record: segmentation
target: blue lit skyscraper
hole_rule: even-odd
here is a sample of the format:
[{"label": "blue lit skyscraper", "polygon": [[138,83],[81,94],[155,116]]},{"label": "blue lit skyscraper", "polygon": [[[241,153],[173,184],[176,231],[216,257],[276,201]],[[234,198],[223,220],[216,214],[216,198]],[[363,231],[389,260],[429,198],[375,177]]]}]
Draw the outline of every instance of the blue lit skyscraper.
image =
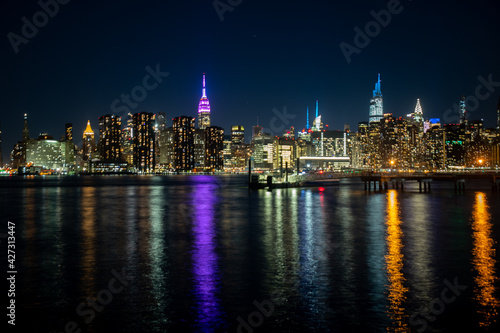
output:
[{"label": "blue lit skyscraper", "polygon": [[370,122],[376,122],[380,121],[383,117],[383,97],[381,91],[381,85],[380,74],[378,74],[378,81],[375,85],[375,88],[373,92],[373,96],[370,102],[369,121]]},{"label": "blue lit skyscraper", "polygon": [[466,124],[467,126],[467,117],[466,104],[466,100],[465,96],[462,96],[460,101],[459,104],[459,108],[460,124]]}]

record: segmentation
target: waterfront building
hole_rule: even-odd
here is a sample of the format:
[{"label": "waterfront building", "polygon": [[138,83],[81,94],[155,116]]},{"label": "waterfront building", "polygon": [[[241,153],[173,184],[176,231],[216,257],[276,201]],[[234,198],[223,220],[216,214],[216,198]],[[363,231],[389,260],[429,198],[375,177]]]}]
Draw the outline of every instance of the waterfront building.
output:
[{"label": "waterfront building", "polygon": [[159,112],[159,113],[155,115],[155,124],[154,128],[155,134],[155,140],[156,144],[155,148],[156,160],[157,163],[160,163],[160,152],[162,143],[161,136],[162,131],[167,128],[167,121],[166,114],[163,112]]},{"label": "waterfront building", "polygon": [[156,156],[155,151],[155,134],[154,129],[155,121],[155,117],[154,113],[142,112],[133,115],[133,166],[138,172],[145,173],[151,173],[155,171],[155,160]]},{"label": "waterfront building", "polygon": [[160,135],[160,144],[159,162],[161,166],[169,170],[173,170],[174,160],[174,131],[173,127],[169,127],[161,130]]},{"label": "waterfront building", "polygon": [[52,136],[44,133],[40,135],[37,140],[29,140],[26,147],[26,160],[28,165],[45,169],[49,169],[59,171],[73,171],[75,158],[73,141],[60,141],[54,140]]},{"label": "waterfront building", "polygon": [[28,125],[28,116],[25,112],[24,117],[24,121],[22,133],[22,140],[17,142],[14,147],[11,153],[11,157],[13,168],[17,169],[17,168],[26,166],[26,148],[29,141],[32,140],[30,137]]},{"label": "waterfront building", "polygon": [[214,126],[210,126],[205,129],[205,161],[204,166],[206,170],[211,171],[222,171],[224,168],[224,158],[223,154],[224,142],[224,129],[220,127]]},{"label": "waterfront building", "polygon": [[351,162],[351,166],[358,168],[363,168],[369,166],[368,162],[369,142],[369,123],[365,121],[358,123],[358,130],[352,138],[352,147],[349,155]]},{"label": "waterfront building", "polygon": [[206,133],[205,135],[206,129],[207,128],[203,129],[197,128],[199,129],[195,129],[194,134],[194,159],[195,167],[198,171],[203,170],[205,166],[206,142]]},{"label": "waterfront building", "polygon": [[110,114],[99,117],[99,140],[98,149],[100,157],[101,162],[109,162],[111,163],[122,162],[121,138],[122,134],[121,127],[121,117]]},{"label": "waterfront building", "polygon": [[173,118],[174,146],[174,169],[177,171],[192,171],[194,167],[194,142],[195,124],[195,120],[193,117],[183,116]]},{"label": "waterfront building", "polygon": [[231,139],[231,135],[224,135],[223,148],[224,169],[224,170],[229,171],[231,171],[232,165],[232,154],[231,147],[232,143]]},{"label": "waterfront building", "polygon": [[426,146],[426,162],[427,168],[431,170],[435,170],[442,169],[446,167],[446,152],[445,137],[446,137],[444,129],[440,126],[439,119],[430,119],[432,126],[427,130],[425,138]]},{"label": "waterfront building", "polygon": [[127,162],[128,166],[133,166],[133,145],[134,141],[133,138],[134,134],[133,129],[134,128],[133,121],[133,116],[130,112],[128,114],[127,120],[122,130],[121,137],[121,155],[123,161]]},{"label": "waterfront building", "polygon": [[273,142],[274,147],[273,152],[273,170],[284,170],[287,165],[290,170],[294,168],[296,160],[296,148],[295,150],[296,143],[295,139],[286,138],[274,137]]},{"label": "waterfront building", "polygon": [[261,133],[253,138],[252,143],[252,156],[254,163],[254,167],[261,170],[273,170],[273,160],[275,148],[273,142],[274,138],[268,133],[261,132]]},{"label": "waterfront building", "polygon": [[466,143],[466,131],[465,124],[446,124],[444,128],[446,156],[446,166],[448,167],[452,166],[457,167],[461,167],[465,166],[465,151],[464,147]]},{"label": "waterfront building", "polygon": [[90,120],[88,120],[87,126],[83,134],[82,147],[82,162],[83,170],[89,172],[91,171],[91,163],[93,158],[95,158],[96,149],[94,132],[91,127]]}]

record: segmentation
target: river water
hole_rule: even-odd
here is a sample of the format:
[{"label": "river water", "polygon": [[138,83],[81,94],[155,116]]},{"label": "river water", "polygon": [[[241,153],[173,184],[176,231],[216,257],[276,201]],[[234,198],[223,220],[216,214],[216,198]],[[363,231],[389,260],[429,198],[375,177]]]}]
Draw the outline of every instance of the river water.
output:
[{"label": "river water", "polygon": [[[16,224],[16,328],[34,324],[38,332],[272,332],[382,332],[389,331],[440,332],[456,330],[498,331],[500,296],[498,245],[500,237],[500,194],[493,192],[487,183],[468,184],[464,193],[456,193],[451,184],[434,183],[430,193],[419,193],[416,184],[381,192],[364,192],[360,179],[344,179],[338,187],[304,188],[248,191],[244,176],[110,176],[106,177],[0,178],[0,211],[3,227],[0,244],[7,249],[7,221]],[[5,249],[1,260],[7,261]]]}]

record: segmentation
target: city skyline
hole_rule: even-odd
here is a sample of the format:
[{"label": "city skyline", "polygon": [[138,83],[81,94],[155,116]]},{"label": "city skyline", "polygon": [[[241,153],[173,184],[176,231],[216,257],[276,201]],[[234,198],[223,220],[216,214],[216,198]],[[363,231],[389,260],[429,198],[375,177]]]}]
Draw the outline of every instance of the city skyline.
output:
[{"label": "city skyline", "polygon": [[[381,76],[379,72],[373,93],[373,97],[367,105],[367,114],[368,122],[377,122],[384,118],[383,115],[392,113],[383,111],[381,85]],[[210,118],[211,114],[210,103],[206,91],[206,84],[205,73],[203,73],[202,96],[199,101],[198,111],[195,118],[196,129],[204,129],[210,126]],[[313,119],[312,129],[317,128],[322,131],[331,130],[342,130],[341,128],[321,127],[317,127],[316,121],[320,122],[323,115],[319,110],[319,101],[315,100],[315,116]],[[423,113],[420,100],[418,97],[414,111],[420,121],[432,119],[440,119],[430,117]],[[303,129],[308,130],[309,124],[309,107],[307,107],[304,125],[296,127],[293,125],[284,128],[287,130],[291,127],[295,127],[296,135]],[[22,133],[22,140],[28,140],[30,135],[27,126],[28,114],[23,114],[24,123]],[[112,114],[102,115],[97,118],[96,124],[100,124],[102,118],[106,118],[114,116],[122,118],[122,121],[127,119],[132,113],[128,115],[124,114]],[[459,109],[456,122],[449,122],[448,124],[459,123],[461,118],[465,116],[462,112],[462,108],[465,104],[463,98],[459,103]],[[58,139],[57,134],[40,131],[39,133],[32,136],[32,139],[42,135],[48,135]],[[499,106],[495,111],[496,118],[493,126],[483,126],[487,128],[497,129]],[[262,126],[263,131],[280,137],[284,133],[273,133],[272,129]],[[78,135],[74,141],[78,147],[84,147],[84,140],[78,139],[82,136]],[[358,131],[358,124],[367,121],[363,119],[355,123],[349,125],[354,129],[354,133]],[[169,123],[167,116],[166,127],[172,127],[174,119],[182,115],[173,115]],[[83,138],[91,126],[92,120],[89,119],[83,132]],[[399,117],[403,118],[412,112],[401,114],[392,114],[393,117]],[[99,135],[101,131],[97,131],[96,142],[100,142],[101,138]],[[248,138],[252,136],[248,130],[244,138],[248,142]],[[374,106],[380,99],[380,105],[379,109],[375,110]],[[63,138],[67,135],[65,127],[65,133],[60,137]],[[247,129],[259,124],[257,123],[247,127]],[[441,124],[447,124],[447,123],[441,119]],[[481,119],[469,118],[469,120],[479,120]],[[10,153],[12,149],[8,150],[10,161]],[[66,127],[70,124],[74,123],[65,123]],[[343,127],[347,124],[338,124]],[[203,122],[201,120],[209,118]],[[229,128],[234,128],[234,124]],[[122,129],[120,122],[119,128]],[[227,133],[231,133],[228,129]],[[143,113],[148,111],[141,111]]]},{"label": "city skyline", "polygon": [[[356,4],[330,4],[323,0],[313,5],[298,6],[285,3],[244,2],[223,14],[223,20],[210,2],[193,8],[187,4],[166,4],[152,0],[137,14],[134,1],[125,1],[121,7],[93,2],[60,4],[56,15],[25,44],[19,44],[17,53],[8,37],[2,45],[4,74],[0,82],[5,97],[2,118],[2,150],[4,161],[8,161],[13,146],[18,140],[22,125],[19,119],[26,112],[30,116],[32,133],[48,133],[59,139],[64,123],[74,123],[74,133],[82,133],[87,122],[124,107],[121,96],[135,94],[141,100],[131,112],[165,112],[168,119],[183,115],[197,117],[201,73],[206,73],[210,88],[211,122],[228,131],[234,124],[250,128],[258,123],[268,129],[277,109],[281,111],[285,105],[289,114],[295,117],[289,121],[298,131],[306,126],[305,110],[319,100],[323,122],[331,129],[341,129],[348,122],[354,132],[359,121],[368,121],[369,100],[377,73],[381,73],[384,97],[384,112],[402,116],[413,111],[416,99],[420,99],[426,118],[446,118],[455,118],[454,107],[462,96],[476,98],[478,85],[483,98],[469,119],[484,119],[485,127],[495,127],[500,76],[496,62],[500,50],[492,41],[498,24],[489,5],[479,6],[470,1],[446,1],[430,5],[402,0],[386,25],[378,14],[388,12],[387,2],[360,2]],[[9,3],[9,14],[1,24],[4,32],[22,35],[23,17],[30,21],[42,8],[36,3]],[[372,22],[380,22],[378,34],[372,33],[366,46],[356,46],[356,31],[363,31]],[[113,28],[120,17],[134,17],[145,25],[118,26],[124,31]],[[96,23],[80,32],[76,24],[83,16]],[[358,48],[347,59],[341,43]],[[461,24],[479,18],[486,23],[478,25]],[[474,41],[474,48],[463,47],[468,40]],[[178,28],[186,32],[180,39]]]}]

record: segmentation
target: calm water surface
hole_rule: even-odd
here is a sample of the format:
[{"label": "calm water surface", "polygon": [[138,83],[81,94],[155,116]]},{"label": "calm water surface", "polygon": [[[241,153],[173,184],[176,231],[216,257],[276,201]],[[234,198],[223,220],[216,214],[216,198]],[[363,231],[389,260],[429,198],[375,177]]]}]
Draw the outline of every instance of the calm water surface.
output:
[{"label": "calm water surface", "polygon": [[[84,332],[376,332],[389,331],[440,332],[456,330],[495,331],[499,329],[499,260],[496,251],[500,234],[500,195],[492,192],[488,184],[470,184],[464,193],[455,193],[451,185],[434,183],[431,193],[419,193],[416,184],[401,190],[366,193],[359,179],[343,180],[339,187],[248,191],[243,176],[208,176],[92,177],[29,179],[0,178],[0,210],[5,236],[7,221],[16,223],[17,325],[35,324],[39,332],[64,332],[67,322],[73,322]],[[124,273],[123,283],[115,277]],[[1,237],[1,245],[6,247],[6,238]]]}]

